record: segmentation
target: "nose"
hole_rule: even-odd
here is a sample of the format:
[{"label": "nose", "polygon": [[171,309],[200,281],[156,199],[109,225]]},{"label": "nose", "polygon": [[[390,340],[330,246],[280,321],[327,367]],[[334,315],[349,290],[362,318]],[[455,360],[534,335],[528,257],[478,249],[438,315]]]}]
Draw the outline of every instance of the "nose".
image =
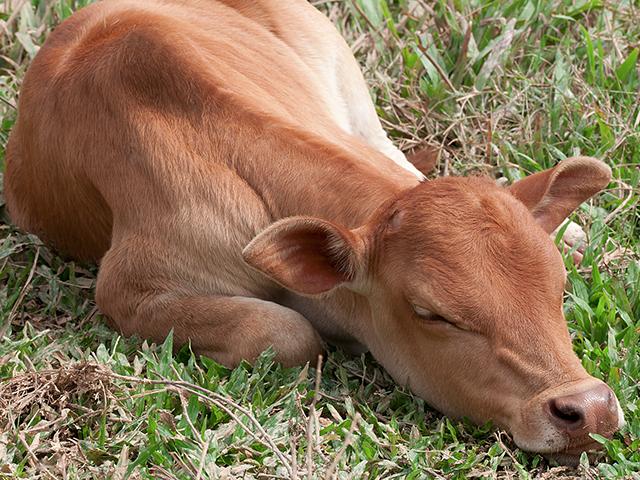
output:
[{"label": "nose", "polygon": [[548,401],[548,413],[553,424],[566,434],[573,439],[584,438],[588,439],[588,433],[595,433],[605,436],[610,436],[617,430],[619,425],[617,400],[612,390],[606,384],[598,384],[585,390],[553,398]]}]

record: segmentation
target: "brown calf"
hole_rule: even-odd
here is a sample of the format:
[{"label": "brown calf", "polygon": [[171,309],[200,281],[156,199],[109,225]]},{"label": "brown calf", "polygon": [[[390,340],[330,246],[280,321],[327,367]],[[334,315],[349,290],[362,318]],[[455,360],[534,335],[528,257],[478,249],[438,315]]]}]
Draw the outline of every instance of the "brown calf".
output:
[{"label": "brown calf", "polygon": [[108,0],[83,9],[56,29],[31,65],[20,95],[19,117],[7,149],[6,198],[14,221],[72,257],[101,262],[95,300],[122,333],[162,341],[172,328],[178,345],[190,341],[195,351],[232,366],[273,346],[278,360],[289,366],[315,360],[324,339],[354,351],[370,350],[400,384],[405,384],[445,414],[468,416],[479,423],[490,419],[511,431],[518,445],[530,451],[575,454],[595,446],[588,433],[613,434],[624,421],[615,394],[603,383],[587,374],[574,354],[561,307],[565,277],[562,259],[548,235],[581,203],[609,183],[610,169],[592,158],[573,158],[504,189],[482,178],[444,178],[426,182],[384,134],[353,55],[329,22],[304,1],[251,0]]}]

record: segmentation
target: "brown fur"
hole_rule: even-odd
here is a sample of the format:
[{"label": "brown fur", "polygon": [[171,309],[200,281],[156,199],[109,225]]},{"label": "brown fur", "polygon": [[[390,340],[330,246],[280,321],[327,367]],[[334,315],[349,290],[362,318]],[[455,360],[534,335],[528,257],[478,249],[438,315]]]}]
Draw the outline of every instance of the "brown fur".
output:
[{"label": "brown fur", "polygon": [[[606,184],[610,173],[605,165],[588,158],[571,159],[504,190],[487,180],[450,178],[423,183],[383,133],[353,57],[329,23],[304,1],[203,1],[111,0],[83,9],[55,30],[34,61],[23,83],[17,122],[7,150],[6,195],[13,221],[75,258],[101,262],[95,300],[120,331],[160,341],[173,329],[177,345],[190,341],[195,350],[231,366],[274,346],[280,361],[288,365],[313,361],[322,348],[321,337],[355,350],[369,349],[394,376],[447,414],[468,416],[480,422],[490,419],[511,429],[522,448],[545,452],[568,450],[587,439],[587,431],[610,435],[620,422],[612,400],[602,400],[603,385],[585,373],[573,351],[562,312],[563,262],[547,235],[576,207]],[[590,407],[584,432],[577,436],[554,424],[545,407],[556,398]],[[426,318],[415,315],[412,304],[432,313]]]}]

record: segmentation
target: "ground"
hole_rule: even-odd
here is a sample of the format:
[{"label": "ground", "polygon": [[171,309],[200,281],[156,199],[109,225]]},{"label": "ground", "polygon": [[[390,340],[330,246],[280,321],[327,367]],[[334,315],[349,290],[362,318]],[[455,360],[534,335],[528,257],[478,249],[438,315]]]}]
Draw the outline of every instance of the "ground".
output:
[{"label": "ground", "polygon": [[[386,129],[405,151],[429,145],[442,149],[435,175],[464,175],[482,173],[510,181],[548,167],[569,155],[584,154],[601,158],[613,168],[613,180],[604,193],[586,204],[573,217],[590,235],[583,263],[578,269],[566,258],[569,275],[565,309],[576,351],[588,371],[614,388],[626,415],[628,425],[611,440],[600,439],[605,452],[572,468],[554,466],[542,457],[519,451],[507,433],[447,419],[401,388],[397,387],[370,356],[350,357],[336,350],[329,354],[319,376],[315,367],[287,369],[274,365],[268,352],[254,366],[244,365],[230,371],[204,358],[197,358],[186,348],[174,354],[170,340],[158,346],[116,336],[94,306],[95,267],[63,261],[37,239],[13,228],[3,210],[0,228],[0,478],[58,479],[129,478],[356,478],[639,478],[640,462],[640,318],[639,208],[640,154],[639,5],[637,1],[573,0],[434,0],[315,0],[347,38],[363,68]],[[17,94],[27,66],[52,28],[87,2],[83,0],[4,0],[0,5],[0,144],[3,148],[16,117]],[[4,170],[4,150],[0,149],[0,171]]]}]

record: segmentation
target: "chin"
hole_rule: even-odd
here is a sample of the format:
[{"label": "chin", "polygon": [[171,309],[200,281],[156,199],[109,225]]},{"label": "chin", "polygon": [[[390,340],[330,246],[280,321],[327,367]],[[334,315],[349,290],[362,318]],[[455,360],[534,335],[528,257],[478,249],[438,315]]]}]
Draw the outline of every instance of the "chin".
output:
[{"label": "chin", "polygon": [[[562,466],[575,467],[579,465],[581,456],[584,451],[577,452],[561,452],[548,454],[544,454],[544,457],[551,462]],[[593,450],[586,452],[590,463],[592,464],[597,461],[602,460],[605,455],[604,451],[597,451],[595,445]]]},{"label": "chin", "polygon": [[558,454],[544,454],[544,457],[553,464],[557,464],[562,466],[573,467],[577,467],[580,462],[580,454],[556,453]]}]

